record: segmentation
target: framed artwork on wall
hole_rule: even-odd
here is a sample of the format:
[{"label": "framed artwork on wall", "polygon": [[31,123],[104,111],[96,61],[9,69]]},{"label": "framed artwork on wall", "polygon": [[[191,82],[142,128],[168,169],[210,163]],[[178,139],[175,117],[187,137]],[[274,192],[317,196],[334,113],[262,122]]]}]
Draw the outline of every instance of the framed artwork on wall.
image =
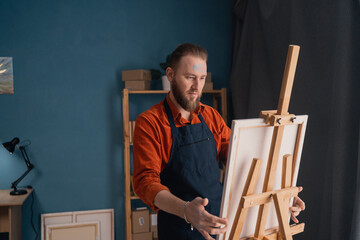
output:
[{"label": "framed artwork on wall", "polygon": [[0,57],[0,94],[12,94],[14,93],[13,74],[13,68],[12,57]]}]

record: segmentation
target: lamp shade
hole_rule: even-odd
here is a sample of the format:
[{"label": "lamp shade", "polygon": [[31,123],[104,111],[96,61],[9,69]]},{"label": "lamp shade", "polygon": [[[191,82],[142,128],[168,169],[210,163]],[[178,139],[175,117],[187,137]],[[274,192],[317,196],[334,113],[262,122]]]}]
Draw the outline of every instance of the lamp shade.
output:
[{"label": "lamp shade", "polygon": [[12,154],[14,151],[15,147],[19,142],[20,141],[19,138],[16,137],[14,138],[9,142],[7,142],[3,143],[3,146]]}]

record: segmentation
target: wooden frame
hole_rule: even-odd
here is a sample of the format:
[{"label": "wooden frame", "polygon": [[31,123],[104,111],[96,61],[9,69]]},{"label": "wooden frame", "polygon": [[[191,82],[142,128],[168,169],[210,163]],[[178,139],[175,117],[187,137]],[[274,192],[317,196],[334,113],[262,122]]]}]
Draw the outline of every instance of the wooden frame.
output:
[{"label": "wooden frame", "polygon": [[98,210],[80,211],[70,212],[50,213],[41,215],[41,240],[48,240],[46,230],[48,226],[52,226],[52,227],[60,225],[60,226],[70,224],[79,224],[93,222],[99,222],[99,235],[101,240],[115,240],[114,233],[114,209],[104,209],[102,210]]},{"label": "wooden frame", "polygon": [[76,240],[81,239],[92,240],[96,240],[100,239],[99,223],[98,221],[96,222],[80,223],[62,224],[50,225],[46,226],[46,239],[51,240]]},{"label": "wooden frame", "polygon": [[[270,148],[274,126],[269,125],[262,119],[248,119],[246,120],[234,120],[232,124],[232,129],[228,161],[226,169],[225,178],[220,216],[229,219],[228,231],[223,235],[218,237],[219,240],[229,239],[230,233],[243,192],[246,187],[246,179],[249,169],[260,168],[257,172],[258,176],[253,178],[259,180],[251,184],[255,185],[254,190],[251,194],[262,193],[262,183],[264,182],[266,170],[266,161],[262,168],[258,162],[255,167],[251,161],[253,158],[260,159],[266,159],[270,153]],[[296,123],[285,126],[283,134],[283,144],[280,149],[279,156],[291,154],[295,158],[286,166],[290,168],[291,176],[291,185],[295,187],[299,167],[307,120],[307,115],[302,116],[296,116]],[[254,207],[248,210],[246,221],[243,226],[243,229],[240,237],[250,236],[254,233],[257,220],[258,207]],[[269,217],[267,221],[266,229],[272,229],[278,225],[277,215],[274,206],[269,211]],[[278,164],[276,170],[277,174],[274,181],[274,189],[279,189],[283,187],[281,175],[283,167],[289,161],[284,164]],[[244,207],[249,207],[251,202],[256,206],[256,199],[247,198],[244,203]]]}]

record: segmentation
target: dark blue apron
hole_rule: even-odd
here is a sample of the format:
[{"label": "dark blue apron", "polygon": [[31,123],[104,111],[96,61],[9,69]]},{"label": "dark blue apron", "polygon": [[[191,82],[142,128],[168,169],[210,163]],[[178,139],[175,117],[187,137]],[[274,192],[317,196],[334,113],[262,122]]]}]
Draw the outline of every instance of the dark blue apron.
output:
[{"label": "dark blue apron", "polygon": [[[172,113],[170,108],[165,98],[164,103],[165,108],[171,128],[173,142],[169,162],[160,175],[161,183],[169,188],[172,194],[186,201],[192,201],[195,197],[209,198],[209,204],[205,208],[208,212],[214,215],[219,216],[222,191],[222,186],[220,183],[220,175],[217,160],[217,150],[215,141],[212,133],[205,122],[200,112],[198,116],[202,123],[184,126],[177,128],[175,125]],[[196,240],[205,239],[195,228],[191,231],[190,224],[186,223],[184,219],[160,210],[158,214],[158,234],[159,240],[183,240],[187,239]]]}]

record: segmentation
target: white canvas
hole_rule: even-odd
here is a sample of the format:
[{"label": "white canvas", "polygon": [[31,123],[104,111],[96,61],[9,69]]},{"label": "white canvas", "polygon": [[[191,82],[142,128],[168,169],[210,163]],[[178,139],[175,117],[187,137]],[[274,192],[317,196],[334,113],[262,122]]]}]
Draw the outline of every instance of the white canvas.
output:
[{"label": "white canvas", "polygon": [[80,212],[76,212],[75,217],[75,221],[79,223],[82,222],[86,222],[90,221],[99,220],[100,222],[100,239],[109,240],[114,239],[113,237],[114,221],[113,211],[105,210],[96,210],[98,211],[93,211],[89,212],[89,211]]},{"label": "white canvas", "polygon": [[[254,194],[263,192],[262,191],[273,131],[274,128],[265,124],[264,119],[248,119],[244,120],[234,120],[232,123],[232,130],[225,176],[224,186],[220,213],[220,217],[229,219],[228,231],[224,234],[218,236],[217,240],[227,240],[229,236],[246,180],[253,159],[257,158],[262,160],[261,170],[258,182],[255,189]],[[285,126],[282,140],[274,185],[274,190],[281,188],[282,158],[286,154],[290,154],[297,156],[294,174],[291,185],[295,186],[297,178],[305,132],[307,120],[307,115],[296,116],[295,124]],[[259,207],[252,207],[248,211],[243,229],[241,233],[240,238],[252,235],[255,229]],[[277,227],[278,222],[274,206],[272,202],[270,209],[267,222],[266,229]],[[297,154],[294,153],[297,138],[299,142]],[[299,139],[297,136],[299,129],[301,129]]]},{"label": "white canvas", "polygon": [[46,227],[47,239],[52,240],[78,240],[82,239],[91,240],[99,240],[99,222],[90,222],[86,223],[82,223],[62,224],[50,225]]},{"label": "white canvas", "polygon": [[[49,225],[53,227],[61,225],[72,224],[77,224],[91,222],[98,222],[98,230],[97,230],[100,240],[114,240],[114,209],[104,209],[100,210],[80,211],[69,212],[53,213],[41,214],[41,240],[49,240],[46,230]],[[70,231],[69,234],[73,234]]]},{"label": "white canvas", "polygon": [[73,213],[71,212],[66,212],[66,213],[46,214],[42,214],[41,217],[41,223],[42,221],[41,228],[41,239],[44,240],[46,239],[46,227],[52,225],[54,225],[59,224],[57,225],[73,223],[74,221]]}]

